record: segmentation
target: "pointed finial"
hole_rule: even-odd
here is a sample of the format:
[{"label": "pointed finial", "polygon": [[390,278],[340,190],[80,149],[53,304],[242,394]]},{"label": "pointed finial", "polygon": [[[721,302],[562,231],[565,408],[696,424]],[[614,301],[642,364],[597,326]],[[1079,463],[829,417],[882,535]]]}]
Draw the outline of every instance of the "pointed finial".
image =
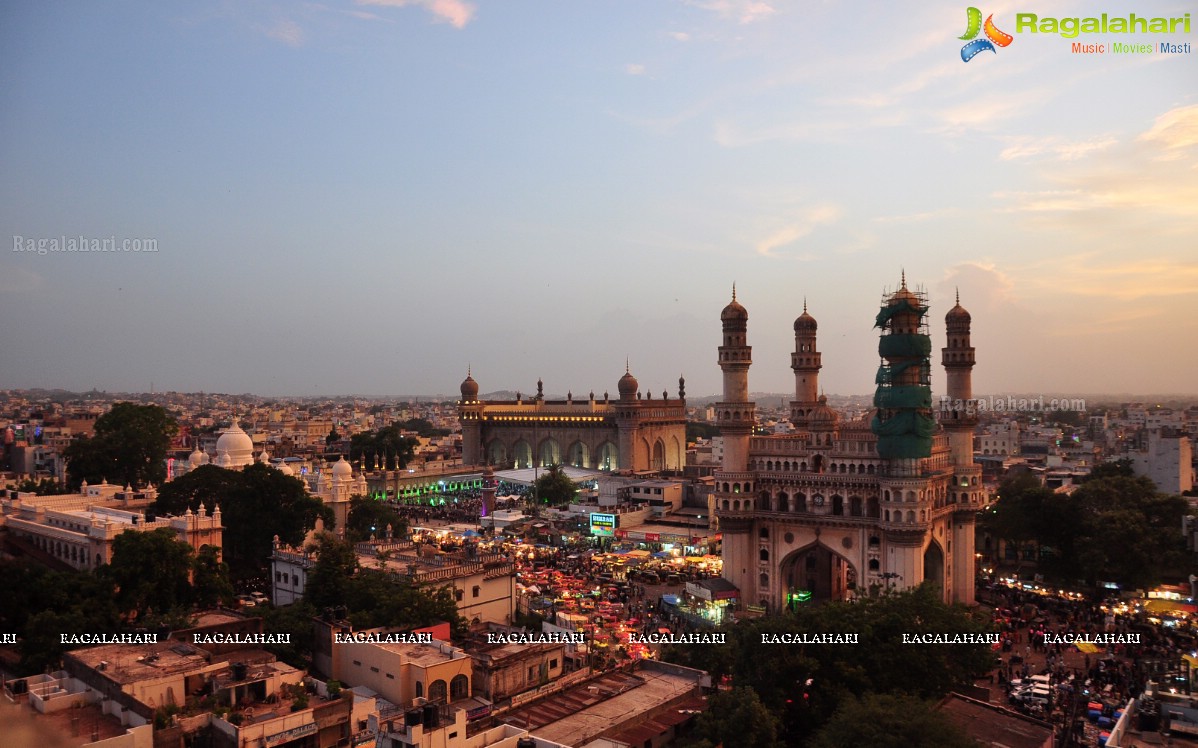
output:
[{"label": "pointed finial", "polygon": [[903,268],[901,272],[901,286],[902,288],[906,288],[905,272],[905,268]]},{"label": "pointed finial", "polygon": [[960,304],[959,287],[956,287],[956,304],[958,305]]},{"label": "pointed finial", "polygon": [[626,374],[630,374],[630,368],[629,359],[630,358],[626,357]]},{"label": "pointed finial", "polygon": [[472,367],[470,363],[468,363],[468,377],[472,377]]},{"label": "pointed finial", "polygon": [[808,309],[807,308],[807,301],[805,296],[804,295],[803,306],[803,313],[807,313]]},{"label": "pointed finial", "polygon": [[736,285],[735,280],[732,285],[732,300],[736,302]]}]

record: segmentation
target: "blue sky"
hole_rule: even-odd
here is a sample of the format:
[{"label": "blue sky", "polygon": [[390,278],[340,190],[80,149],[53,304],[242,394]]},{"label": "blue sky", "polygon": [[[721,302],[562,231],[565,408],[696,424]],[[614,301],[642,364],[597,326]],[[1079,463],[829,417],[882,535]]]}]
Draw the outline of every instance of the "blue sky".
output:
[{"label": "blue sky", "polygon": [[[0,236],[154,238],[153,254],[0,252],[0,386],[196,390],[304,395],[453,393],[470,365],[483,390],[532,388],[541,376],[549,393],[614,390],[627,356],[644,389],[674,391],[680,373],[693,396],[718,392],[719,315],[734,281],[750,316],[752,390],[793,391],[791,326],[805,299],[820,325],[824,388],[831,393],[867,393],[877,361],[873,314],[902,271],[932,297],[935,346],[955,287],[974,318],[977,392],[1192,392],[1198,354],[1198,57],[1190,54],[1081,55],[1057,35],[1019,33],[1011,45],[962,63],[965,5],[711,0],[600,2],[377,0],[372,2],[10,3],[0,7]],[[1196,8],[1166,1],[1111,4],[1021,0],[982,7],[1002,30],[1015,33],[1014,14],[1180,16]],[[1078,38],[1088,43],[1198,41],[1180,34]]]}]

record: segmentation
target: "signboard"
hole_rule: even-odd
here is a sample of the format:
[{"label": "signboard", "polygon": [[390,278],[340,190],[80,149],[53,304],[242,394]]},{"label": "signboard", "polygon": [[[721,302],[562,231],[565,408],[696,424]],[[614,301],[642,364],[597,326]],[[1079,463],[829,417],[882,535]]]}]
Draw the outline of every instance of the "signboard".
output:
[{"label": "signboard", "polygon": [[264,746],[274,746],[289,742],[293,739],[317,733],[317,725],[314,723],[309,723],[299,727],[269,736],[262,739]]},{"label": "signboard", "polygon": [[591,534],[596,537],[614,537],[617,524],[617,516],[613,514],[599,513],[590,513]]}]

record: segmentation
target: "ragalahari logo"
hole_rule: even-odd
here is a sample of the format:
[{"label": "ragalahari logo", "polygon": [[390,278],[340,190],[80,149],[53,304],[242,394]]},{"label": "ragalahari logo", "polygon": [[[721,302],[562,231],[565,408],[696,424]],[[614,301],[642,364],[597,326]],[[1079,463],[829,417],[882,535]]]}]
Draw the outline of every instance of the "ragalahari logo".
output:
[{"label": "ragalahari logo", "polygon": [[[968,62],[981,52],[987,50],[996,53],[995,45],[1006,48],[1013,40],[1012,36],[998,29],[993,22],[993,15],[988,16],[983,24],[981,11],[975,7],[967,7],[967,32],[958,39],[969,41],[961,49],[961,57],[964,62]],[[987,38],[983,39],[975,39],[982,30]]]}]

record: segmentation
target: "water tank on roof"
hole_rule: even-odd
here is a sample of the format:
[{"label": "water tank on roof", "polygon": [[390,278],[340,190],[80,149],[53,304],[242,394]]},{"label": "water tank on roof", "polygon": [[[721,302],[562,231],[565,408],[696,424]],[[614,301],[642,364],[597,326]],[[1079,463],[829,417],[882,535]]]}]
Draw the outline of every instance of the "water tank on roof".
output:
[{"label": "water tank on roof", "polygon": [[423,722],[426,728],[436,728],[439,724],[439,711],[437,705],[433,704],[426,704],[422,707],[423,713]]},{"label": "water tank on roof", "polygon": [[408,727],[414,726],[422,724],[422,711],[419,709],[413,709],[407,711],[404,716],[404,724]]},{"label": "water tank on roof", "polygon": [[234,662],[231,666],[233,681],[242,681],[246,679],[247,673],[247,664],[240,662]]},{"label": "water tank on roof", "polygon": [[531,738],[520,738],[516,744],[516,748],[536,748],[536,741]]}]

